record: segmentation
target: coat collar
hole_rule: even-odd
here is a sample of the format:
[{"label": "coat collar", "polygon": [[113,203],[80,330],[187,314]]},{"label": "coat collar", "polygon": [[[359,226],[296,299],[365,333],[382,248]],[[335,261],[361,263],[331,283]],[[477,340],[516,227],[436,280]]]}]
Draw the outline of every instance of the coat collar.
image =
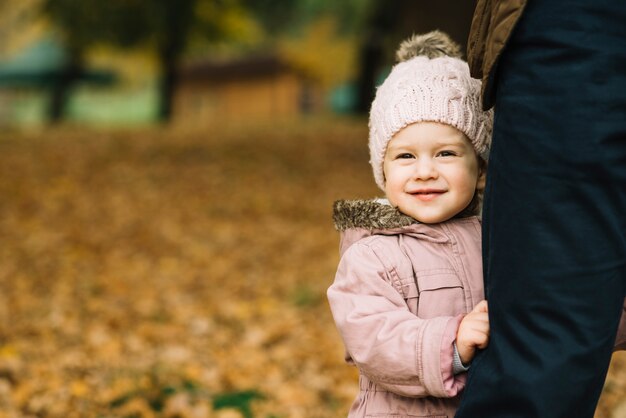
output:
[{"label": "coat collar", "polygon": [[333,214],[335,228],[341,233],[340,246],[340,254],[357,241],[373,235],[407,235],[421,240],[440,244],[450,242],[450,237],[446,227],[441,224],[428,224],[422,223],[400,212],[385,199],[374,199],[372,200],[341,200],[335,202]]},{"label": "coat collar", "polygon": [[419,223],[418,221],[402,213],[385,199],[374,199],[372,200],[340,200],[335,202],[333,208],[333,217],[335,228],[339,231],[343,231],[355,228],[371,230],[396,229]]}]

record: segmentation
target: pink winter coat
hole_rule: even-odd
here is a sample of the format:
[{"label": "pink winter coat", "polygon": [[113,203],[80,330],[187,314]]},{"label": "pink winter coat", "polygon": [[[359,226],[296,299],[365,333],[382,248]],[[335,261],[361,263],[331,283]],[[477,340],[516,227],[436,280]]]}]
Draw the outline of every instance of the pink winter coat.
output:
[{"label": "pink winter coat", "polygon": [[373,201],[342,201],[335,204],[335,225],[341,232],[341,258],[334,282],[328,290],[328,297],[333,316],[346,348],[346,360],[360,369],[360,393],[350,411],[349,417],[453,417],[458,404],[459,394],[465,383],[465,373],[456,376],[452,374],[453,346],[460,319],[484,298],[483,289],[480,224],[477,217],[462,218],[431,225],[417,223],[390,206]]},{"label": "pink winter coat", "polygon": [[[434,418],[453,417],[465,384],[466,374],[452,375],[453,345],[460,320],[484,297],[483,288],[480,221],[476,216],[455,219],[439,224],[421,224],[386,204],[375,201],[340,201],[335,204],[334,213],[335,226],[342,233],[340,246],[341,258],[334,282],[328,290],[328,298],[334,319],[346,347],[346,361],[358,367],[360,374],[360,392],[350,409],[349,417],[427,417]],[[615,349],[626,349],[626,321],[622,316]]]}]

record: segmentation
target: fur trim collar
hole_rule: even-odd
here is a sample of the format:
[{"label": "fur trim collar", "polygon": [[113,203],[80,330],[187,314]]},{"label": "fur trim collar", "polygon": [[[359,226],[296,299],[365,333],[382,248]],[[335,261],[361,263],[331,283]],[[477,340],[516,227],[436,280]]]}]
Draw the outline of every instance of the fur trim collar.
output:
[{"label": "fur trim collar", "polygon": [[389,204],[385,199],[377,199],[375,200],[340,200],[335,202],[333,208],[333,217],[335,228],[339,231],[343,231],[353,228],[361,228],[371,230],[389,229],[405,227],[420,222],[400,212],[394,207]]}]

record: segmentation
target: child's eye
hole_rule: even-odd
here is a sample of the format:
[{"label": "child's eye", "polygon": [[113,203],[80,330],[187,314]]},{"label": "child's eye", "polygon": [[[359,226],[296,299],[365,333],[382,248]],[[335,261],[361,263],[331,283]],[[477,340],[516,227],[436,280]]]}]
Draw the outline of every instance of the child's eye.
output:
[{"label": "child's eye", "polygon": [[438,156],[444,157],[455,156],[456,156],[456,153],[452,151],[446,150],[438,152]]},{"label": "child's eye", "polygon": [[396,156],[397,159],[409,159],[414,158],[412,154],[408,153],[402,153]]}]

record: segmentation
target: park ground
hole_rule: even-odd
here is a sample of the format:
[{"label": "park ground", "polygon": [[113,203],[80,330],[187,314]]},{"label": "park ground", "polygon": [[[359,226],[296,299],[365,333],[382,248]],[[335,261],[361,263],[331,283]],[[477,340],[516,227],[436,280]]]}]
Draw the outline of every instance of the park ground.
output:
[{"label": "park ground", "polygon": [[[331,283],[338,260],[338,238],[331,221],[332,201],[342,198],[366,198],[378,195],[368,164],[366,120],[327,119],[189,130],[183,128],[92,130],[69,127],[0,133],[0,418],[43,417],[107,417],[332,418],[344,416],[357,389],[356,371],[343,363],[343,351],[325,299],[326,288]],[[626,418],[626,355],[615,354],[596,418]]]}]

